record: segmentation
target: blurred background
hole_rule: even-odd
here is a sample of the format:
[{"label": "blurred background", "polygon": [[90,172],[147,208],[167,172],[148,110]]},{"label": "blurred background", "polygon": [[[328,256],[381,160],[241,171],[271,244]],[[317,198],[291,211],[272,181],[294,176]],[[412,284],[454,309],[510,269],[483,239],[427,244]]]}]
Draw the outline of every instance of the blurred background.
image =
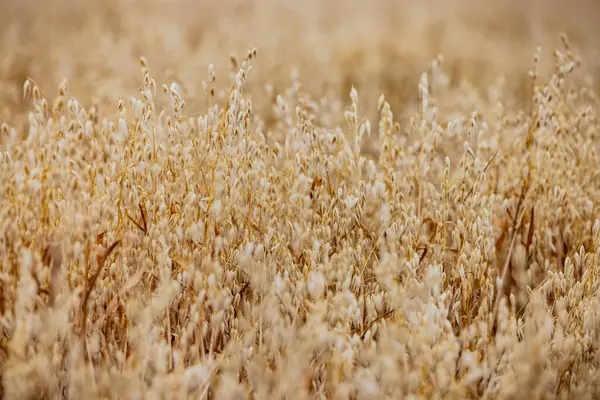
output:
[{"label": "blurred background", "polygon": [[[109,0],[102,1],[81,0],[1,0],[0,9],[0,120],[16,124],[28,104],[22,102],[22,86],[28,76],[43,88],[46,96],[53,97],[61,80],[69,79],[70,93],[88,107],[91,103],[113,108],[118,98],[135,95],[140,86],[139,57],[146,56],[152,74],[159,84],[176,82],[183,88],[189,114],[201,113],[207,104],[201,82],[208,79],[207,65],[214,62],[217,72],[217,89],[228,88],[231,68],[230,53],[243,57],[250,47],[258,47],[258,56],[249,84],[260,92],[268,81],[278,94],[291,85],[292,74],[296,71],[304,92],[316,98],[327,97],[348,102],[351,85],[356,86],[364,113],[373,113],[379,95],[384,92],[398,116],[414,112],[420,77],[439,53],[444,56],[443,71],[447,74],[448,85],[465,94],[464,101],[478,101],[494,85],[500,85],[506,94],[503,102],[517,106],[529,97],[528,75],[536,45],[543,46],[541,76],[551,73],[553,49],[560,47],[560,33],[566,33],[575,52],[582,60],[582,78],[598,91],[600,79],[600,2],[592,0],[494,0],[490,1],[460,0],[443,1],[365,0]],[[253,101],[261,109],[261,99]]]}]

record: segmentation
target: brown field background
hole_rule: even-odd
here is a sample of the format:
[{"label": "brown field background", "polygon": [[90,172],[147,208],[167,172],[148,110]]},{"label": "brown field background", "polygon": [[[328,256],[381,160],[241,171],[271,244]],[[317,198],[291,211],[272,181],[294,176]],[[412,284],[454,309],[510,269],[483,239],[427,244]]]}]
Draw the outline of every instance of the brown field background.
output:
[{"label": "brown field background", "polygon": [[[366,107],[374,111],[376,98],[384,91],[396,112],[411,112],[410,106],[417,97],[416,87],[421,74],[439,53],[445,57],[444,69],[456,87],[464,81],[481,92],[503,77],[514,101],[521,102],[527,98],[527,71],[537,44],[545,50],[540,70],[540,76],[548,76],[552,63],[551,53],[560,43],[560,33],[567,33],[596,89],[600,89],[600,3],[593,0],[500,0],[484,1],[326,0],[289,1],[285,0],[187,0],[25,1],[3,0],[0,6],[2,57],[0,73],[2,107],[0,115],[5,119],[20,109],[21,88],[26,77],[33,78],[42,88],[52,92],[64,77],[70,80],[72,94],[83,100],[111,100],[136,93],[139,56],[146,56],[157,81],[179,81],[190,96],[188,110],[202,111],[202,106],[193,104],[208,63],[214,63],[220,77],[228,69],[230,52],[243,54],[253,46],[262,53],[256,75],[249,84],[265,82],[265,76],[276,89],[289,81],[292,69],[298,70],[305,91],[315,96],[326,94],[345,99],[352,84],[357,88]],[[223,90],[228,82],[221,82]]]}]

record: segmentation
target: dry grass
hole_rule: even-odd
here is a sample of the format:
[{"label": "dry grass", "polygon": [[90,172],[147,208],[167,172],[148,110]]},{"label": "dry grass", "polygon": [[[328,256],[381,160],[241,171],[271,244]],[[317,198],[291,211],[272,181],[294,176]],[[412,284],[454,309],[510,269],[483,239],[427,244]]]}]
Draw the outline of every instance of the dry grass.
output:
[{"label": "dry grass", "polygon": [[469,0],[448,2],[275,0],[54,2],[8,0],[0,5],[0,282],[0,397],[11,399],[154,399],[165,398],[258,399],[469,398],[502,399],[598,398],[600,394],[600,168],[598,129],[600,63],[597,6],[591,1],[474,2]]}]

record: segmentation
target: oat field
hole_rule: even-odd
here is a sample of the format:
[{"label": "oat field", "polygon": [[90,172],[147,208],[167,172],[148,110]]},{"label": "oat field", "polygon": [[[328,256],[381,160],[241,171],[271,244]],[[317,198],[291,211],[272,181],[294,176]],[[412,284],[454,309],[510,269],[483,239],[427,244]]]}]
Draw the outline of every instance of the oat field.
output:
[{"label": "oat field", "polygon": [[0,8],[0,399],[31,399],[598,399],[600,393],[600,5],[595,0],[422,0],[2,0]]}]

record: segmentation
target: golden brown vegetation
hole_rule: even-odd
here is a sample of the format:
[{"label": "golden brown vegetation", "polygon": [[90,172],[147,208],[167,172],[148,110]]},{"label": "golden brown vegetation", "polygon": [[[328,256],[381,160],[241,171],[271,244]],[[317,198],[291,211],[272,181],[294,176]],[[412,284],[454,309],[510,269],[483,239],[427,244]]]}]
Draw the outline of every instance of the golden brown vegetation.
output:
[{"label": "golden brown vegetation", "polygon": [[599,126],[600,38],[595,29],[597,8],[592,1],[450,2],[271,0],[235,1],[9,1],[0,5],[0,346],[1,396],[8,399],[134,399],[209,398],[216,399],[521,398],[597,398],[600,394],[600,211]]}]

